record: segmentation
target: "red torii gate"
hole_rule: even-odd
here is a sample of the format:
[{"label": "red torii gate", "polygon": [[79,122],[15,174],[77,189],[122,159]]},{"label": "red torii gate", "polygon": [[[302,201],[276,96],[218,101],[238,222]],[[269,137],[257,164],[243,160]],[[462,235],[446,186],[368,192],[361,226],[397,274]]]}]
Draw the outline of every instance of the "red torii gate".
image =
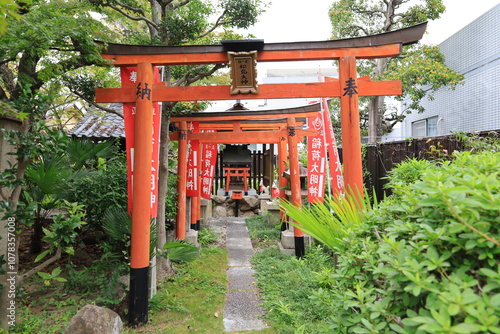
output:
[{"label": "red torii gate", "polygon": [[[401,83],[397,81],[371,81],[367,78],[357,78],[356,59],[367,59],[393,57],[401,53],[402,45],[414,43],[421,39],[426,27],[426,22],[412,27],[378,35],[331,41],[263,44],[256,58],[258,62],[321,60],[339,60],[339,79],[320,83],[259,85],[259,94],[230,94],[230,86],[193,86],[171,87],[163,83],[153,84],[153,66],[212,64],[228,63],[228,54],[223,45],[201,45],[161,47],[108,44],[101,57],[113,61],[114,66],[137,66],[137,87],[96,89],[96,103],[119,102],[136,102],[135,128],[136,132],[135,143],[131,255],[130,321],[134,324],[147,323],[147,291],[149,271],[150,185],[152,118],[152,102],[251,99],[340,97],[345,185],[362,193],[363,186],[361,152],[361,140],[359,126],[358,96],[395,95],[401,94]],[[297,144],[297,136],[288,134],[288,143],[290,160],[292,203],[301,205]],[[181,179],[186,172],[183,161],[187,161],[187,135],[179,139],[179,172]],[[177,226],[185,226],[185,184],[179,183],[179,213]],[[215,141],[221,134],[188,134],[193,138]],[[285,118],[288,129],[296,129],[296,117]],[[179,121],[181,132],[187,134],[187,118]],[[302,237],[300,230],[295,237]],[[243,131],[237,135],[242,139]],[[183,238],[182,231],[177,236]],[[283,144],[278,148],[283,151]]]}]

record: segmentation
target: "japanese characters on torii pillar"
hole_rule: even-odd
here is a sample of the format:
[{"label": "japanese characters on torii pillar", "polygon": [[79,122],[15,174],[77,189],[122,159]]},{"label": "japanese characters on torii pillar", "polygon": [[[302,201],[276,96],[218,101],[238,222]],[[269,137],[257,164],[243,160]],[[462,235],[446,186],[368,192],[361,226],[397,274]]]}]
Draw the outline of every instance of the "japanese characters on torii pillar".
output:
[{"label": "japanese characters on torii pillar", "polygon": [[345,168],[344,175],[344,183],[348,187],[347,192],[351,192],[355,195],[359,194],[363,196],[362,154],[361,149],[360,119],[359,115],[358,90],[358,84],[356,64],[356,58],[351,55],[346,57],[341,57],[339,61],[339,78],[341,91],[340,102],[340,107],[342,134],[343,156],[344,163],[348,161],[351,168]]}]

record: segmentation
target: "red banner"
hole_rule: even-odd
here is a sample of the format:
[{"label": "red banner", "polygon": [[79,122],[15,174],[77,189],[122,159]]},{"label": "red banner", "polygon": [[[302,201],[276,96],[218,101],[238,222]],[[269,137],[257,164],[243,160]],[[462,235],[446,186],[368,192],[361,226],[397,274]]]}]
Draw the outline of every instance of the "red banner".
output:
[{"label": "red banner", "polygon": [[[135,123],[135,111],[136,113],[135,103],[123,103],[124,118],[126,142],[128,186],[128,212],[132,213],[132,191],[134,166],[133,165],[134,153]],[[161,114],[158,102],[153,102],[153,136],[152,143],[153,147],[151,171],[151,218],[157,217],[158,175],[159,153]],[[121,67],[120,72],[122,88],[123,87],[137,84],[137,74],[136,67]],[[159,82],[159,73],[158,68],[154,67],[154,83]]]},{"label": "red banner", "polygon": [[[198,140],[190,140],[188,146],[189,144],[189,151],[187,171],[186,196],[194,197],[198,197],[200,195],[199,188],[199,173],[200,169],[198,163],[199,165],[200,144]],[[199,122],[191,122],[189,131],[195,133],[199,132]]]},{"label": "red banner", "polygon": [[330,169],[330,176],[331,180],[332,192],[334,194],[340,193],[340,194],[344,195],[344,182],[338,150],[333,129],[331,121],[330,116],[328,105],[326,98],[322,98],[322,114],[325,127],[328,131],[325,131],[328,153]]},{"label": "red banner", "polygon": [[308,203],[323,202],[326,170],[326,151],[324,139],[324,127],[322,117],[320,113],[317,114],[319,115],[308,118],[308,128],[318,131],[318,135],[312,136],[308,136],[307,146],[308,158]]},{"label": "red banner", "polygon": [[[330,115],[328,104],[326,98],[321,98],[321,112],[325,129],[325,140],[327,144],[330,172],[331,186],[333,194],[339,194],[344,195],[344,182],[338,150],[332,125]],[[318,78],[320,82],[325,82],[325,76],[324,78],[320,71],[318,74]],[[327,81],[330,78],[326,78]]]},{"label": "red banner", "polygon": [[[215,175],[215,171],[218,149],[218,144],[204,144],[203,147],[202,171],[201,182],[201,197],[207,199],[211,199],[213,180]],[[209,132],[215,132],[214,130]]]}]

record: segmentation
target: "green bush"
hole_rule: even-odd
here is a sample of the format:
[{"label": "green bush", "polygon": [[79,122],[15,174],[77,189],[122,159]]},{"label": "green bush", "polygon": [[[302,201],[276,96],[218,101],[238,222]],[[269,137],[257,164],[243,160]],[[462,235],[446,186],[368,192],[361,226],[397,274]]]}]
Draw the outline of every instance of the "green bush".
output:
[{"label": "green bush", "polygon": [[168,222],[176,218],[178,206],[178,197],[177,186],[178,176],[169,171],[167,182],[168,186],[167,193],[165,200],[165,217]]},{"label": "green bush", "polygon": [[280,236],[280,230],[276,226],[269,224],[268,220],[268,216],[265,215],[261,216],[257,215],[248,218],[245,220],[249,233],[251,239],[256,240],[262,241],[273,240],[279,240]]},{"label": "green bush", "polygon": [[268,311],[268,318],[279,333],[500,333],[500,167],[500,153],[484,151],[477,154],[466,152],[454,154],[451,161],[440,161],[433,163],[411,160],[403,163],[392,172],[389,184],[393,187],[393,194],[373,208],[365,210],[359,226],[345,229],[347,233],[334,250],[338,258],[336,265],[328,253],[317,249],[309,250],[304,261],[283,255],[276,249],[266,249],[253,258],[257,282],[263,294],[264,306]]},{"label": "green bush", "polygon": [[407,160],[396,168],[395,168],[388,172],[388,176],[385,178],[389,181],[383,186],[386,188],[391,188],[394,192],[400,187],[404,187],[411,183],[415,183],[421,179],[422,175],[430,169],[431,169],[437,166],[431,162],[427,160],[419,160],[415,158]]},{"label": "green bush", "polygon": [[72,262],[67,265],[67,272],[66,281],[64,285],[64,291],[68,293],[77,294],[84,298],[90,296],[95,297],[95,301],[109,307],[117,305],[119,303],[122,296],[117,295],[117,288],[121,283],[119,277],[128,274],[128,265],[118,257],[112,254],[105,254],[100,259],[92,261],[91,265],[78,270]]},{"label": "green bush", "polygon": [[202,227],[198,232],[198,241],[202,247],[210,247],[216,245],[218,240],[220,236],[220,233],[218,233],[213,229],[210,227]]},{"label": "green bush", "polygon": [[76,174],[68,183],[65,193],[65,198],[72,202],[76,202],[85,205],[89,226],[94,229],[100,229],[106,209],[113,207],[119,208],[127,210],[127,176],[126,159],[124,155],[119,155],[109,160],[104,164],[95,170],[85,170]]},{"label": "green bush", "polygon": [[[331,289],[322,291],[322,298],[316,298],[317,307],[328,308],[330,312],[336,315],[336,322],[331,324],[331,331],[363,333],[500,333],[500,268],[498,260],[500,255],[500,180],[500,153],[485,152],[475,155],[465,152],[456,154],[453,162],[446,162],[437,167],[423,168],[419,180],[405,184],[398,183],[397,192],[389,199],[383,202],[378,210],[371,212],[368,220],[337,249],[339,256],[338,268],[332,276],[333,284]],[[397,168],[395,175],[409,167],[409,161]]]}]

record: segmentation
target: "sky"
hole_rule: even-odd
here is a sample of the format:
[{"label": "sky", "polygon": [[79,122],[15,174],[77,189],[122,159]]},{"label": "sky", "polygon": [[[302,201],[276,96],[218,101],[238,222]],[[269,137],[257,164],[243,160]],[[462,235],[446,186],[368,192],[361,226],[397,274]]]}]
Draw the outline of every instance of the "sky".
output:
[{"label": "sky", "polygon": [[[331,31],[331,26],[328,16],[328,10],[335,0],[310,0],[305,2],[297,0],[269,0],[271,4],[260,18],[258,23],[248,30],[257,38],[262,39],[267,43],[282,42],[313,41],[330,39]],[[427,35],[424,39],[429,44],[438,44],[494,6],[500,3],[500,0],[443,0],[446,10],[439,20],[429,22]]]},{"label": "sky", "polygon": [[[335,0],[310,0],[306,1],[292,0],[267,0],[272,2],[264,14],[260,16],[258,23],[247,31],[252,34],[258,39],[264,39],[264,43],[312,41],[330,40],[331,32],[331,26],[328,15],[328,10]],[[500,3],[500,0],[443,0],[446,10],[439,20],[429,22],[427,32],[422,41],[426,44],[438,44],[446,39],[496,5]],[[289,68],[291,63],[274,63],[263,66],[259,65],[259,78],[263,75],[267,68]],[[300,66],[305,68],[330,66],[331,63],[319,62],[308,62]]]}]

